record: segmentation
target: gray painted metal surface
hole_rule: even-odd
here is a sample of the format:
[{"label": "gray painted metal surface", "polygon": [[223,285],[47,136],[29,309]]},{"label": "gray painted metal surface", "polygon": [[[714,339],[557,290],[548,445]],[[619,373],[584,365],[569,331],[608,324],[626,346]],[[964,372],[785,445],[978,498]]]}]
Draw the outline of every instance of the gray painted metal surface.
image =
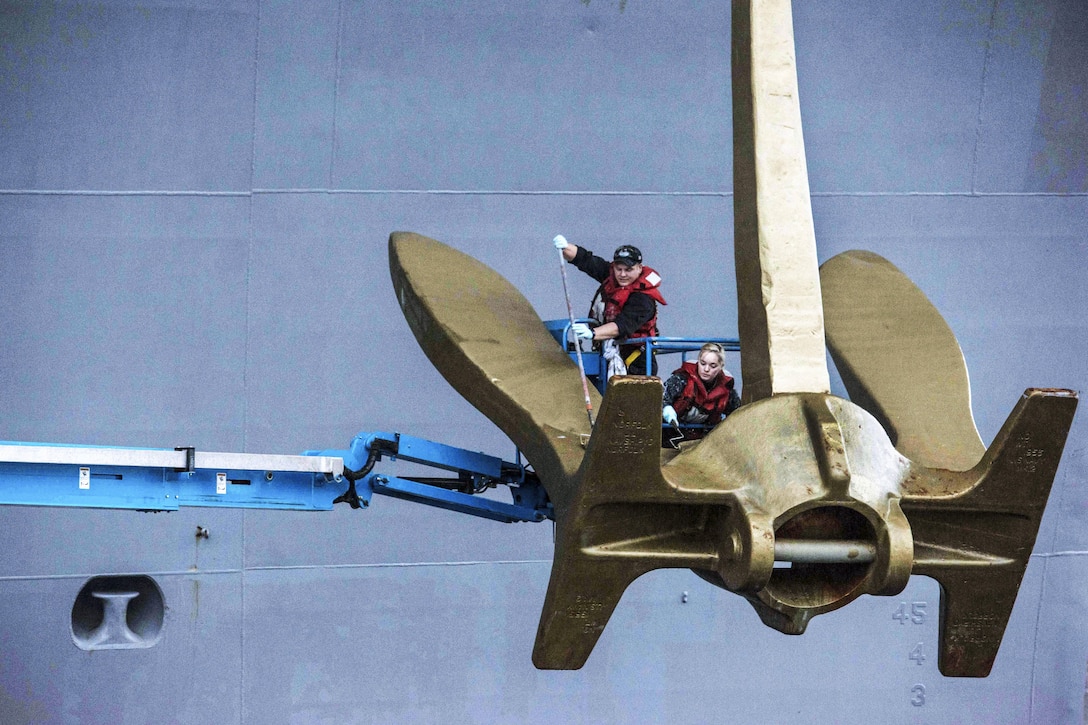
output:
[{"label": "gray painted metal surface", "polygon": [[[419,352],[393,298],[384,251],[389,231],[407,228],[450,243],[502,271],[547,318],[565,313],[550,237],[558,232],[597,251],[636,243],[666,280],[662,334],[734,335],[728,4],[686,2],[261,2],[145,4],[120,1],[91,5],[24,2],[0,4],[0,439],[293,454],[309,448],[343,447],[358,430],[398,430],[506,457],[513,452],[489,422],[453,393]],[[688,572],[656,572],[631,586],[584,670],[537,672],[529,659],[552,550],[550,527],[503,525],[386,499],[364,512],[309,513],[189,509],[172,514],[3,507],[0,519],[0,720],[7,722],[812,722],[1080,723],[1088,633],[1083,623],[1088,563],[1086,425],[1077,418],[995,671],[985,680],[947,680],[935,671],[937,585],[916,576],[899,598],[864,598],[815,622],[800,639],[765,629],[744,601],[708,587]],[[820,260],[854,247],[872,249],[907,272],[942,312],[965,349],[980,435],[988,443],[1026,386],[1088,387],[1088,288],[1082,280],[1088,237],[1088,23],[1082,2],[830,1],[794,7],[800,92]],[[72,602],[90,576],[148,573],[162,589],[167,608],[161,640],[147,649],[86,652],[72,644]],[[589,300],[591,282],[573,278],[573,294]]]}]

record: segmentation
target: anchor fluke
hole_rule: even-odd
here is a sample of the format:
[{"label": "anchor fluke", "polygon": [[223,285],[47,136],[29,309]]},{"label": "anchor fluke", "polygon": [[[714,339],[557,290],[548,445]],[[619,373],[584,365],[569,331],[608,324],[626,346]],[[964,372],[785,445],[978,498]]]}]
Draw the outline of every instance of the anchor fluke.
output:
[{"label": "anchor fluke", "polygon": [[842,253],[825,262],[820,269],[827,346],[852,401],[874,414],[888,432],[898,450],[913,461],[927,466],[963,471],[975,465],[985,450],[973,420],[967,367],[958,342],[941,314],[915,284],[889,261],[872,252],[854,250]]}]

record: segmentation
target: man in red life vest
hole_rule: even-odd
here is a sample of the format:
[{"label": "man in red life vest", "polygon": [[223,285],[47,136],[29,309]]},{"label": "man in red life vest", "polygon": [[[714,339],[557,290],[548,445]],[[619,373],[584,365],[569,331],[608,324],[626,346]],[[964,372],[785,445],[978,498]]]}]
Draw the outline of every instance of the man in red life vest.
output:
[{"label": "man in red life vest", "polygon": [[[590,315],[597,323],[590,325],[576,323],[572,329],[579,338],[596,341],[619,340],[657,336],[657,303],[666,304],[659,289],[661,278],[651,267],[643,266],[641,251],[630,245],[623,245],[616,249],[611,263],[588,250],[569,243],[562,235],[557,235],[553,241],[556,248],[561,251],[565,260],[601,283],[591,305]],[[629,375],[647,375],[645,344],[619,345],[619,353]],[[657,361],[654,359],[650,374],[657,374]]]}]

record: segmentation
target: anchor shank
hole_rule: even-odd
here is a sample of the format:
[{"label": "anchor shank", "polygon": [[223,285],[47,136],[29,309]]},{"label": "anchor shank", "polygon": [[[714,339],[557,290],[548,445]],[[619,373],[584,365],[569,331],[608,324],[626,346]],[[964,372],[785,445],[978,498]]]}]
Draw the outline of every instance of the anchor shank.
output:
[{"label": "anchor shank", "polygon": [[734,238],[744,403],[749,403],[775,394],[805,392],[827,393],[830,389],[825,353],[822,303],[798,94],[790,0],[737,0],[733,1],[732,68],[734,159]]}]

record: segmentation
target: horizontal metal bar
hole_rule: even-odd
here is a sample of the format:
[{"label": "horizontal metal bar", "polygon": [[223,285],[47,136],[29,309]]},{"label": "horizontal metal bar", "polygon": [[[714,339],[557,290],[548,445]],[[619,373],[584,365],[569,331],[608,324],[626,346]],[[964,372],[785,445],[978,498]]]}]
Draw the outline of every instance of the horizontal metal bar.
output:
[{"label": "horizontal metal bar", "polygon": [[204,452],[197,450],[195,457],[195,467],[199,469],[225,469],[258,470],[307,473],[325,473],[335,477],[343,475],[343,459],[338,457],[309,456],[270,454]]},{"label": "horizontal metal bar", "polygon": [[873,543],[861,540],[826,540],[778,539],[774,545],[775,560],[796,563],[871,563],[876,557],[876,548]]},{"label": "horizontal metal bar", "polygon": [[153,449],[88,446],[61,446],[5,442],[0,445],[0,462],[55,464],[71,464],[89,466],[131,466],[169,468],[180,468],[185,466],[186,455],[184,451]]},{"label": "horizontal metal bar", "polygon": [[715,343],[719,345],[726,351],[740,351],[740,342],[738,338],[694,338],[672,337],[653,337],[637,339],[633,342],[651,342],[655,350],[661,352],[686,351],[694,351],[700,349],[705,343]]},{"label": "horizontal metal bar", "polygon": [[[178,469],[186,466],[186,452],[175,450],[95,446],[26,444],[7,442],[0,444],[0,462],[52,464],[72,464],[86,466],[148,467]],[[197,450],[195,454],[195,469],[254,470],[312,473],[324,473],[335,477],[343,475],[343,459],[334,457],[239,453],[206,452]]]}]

